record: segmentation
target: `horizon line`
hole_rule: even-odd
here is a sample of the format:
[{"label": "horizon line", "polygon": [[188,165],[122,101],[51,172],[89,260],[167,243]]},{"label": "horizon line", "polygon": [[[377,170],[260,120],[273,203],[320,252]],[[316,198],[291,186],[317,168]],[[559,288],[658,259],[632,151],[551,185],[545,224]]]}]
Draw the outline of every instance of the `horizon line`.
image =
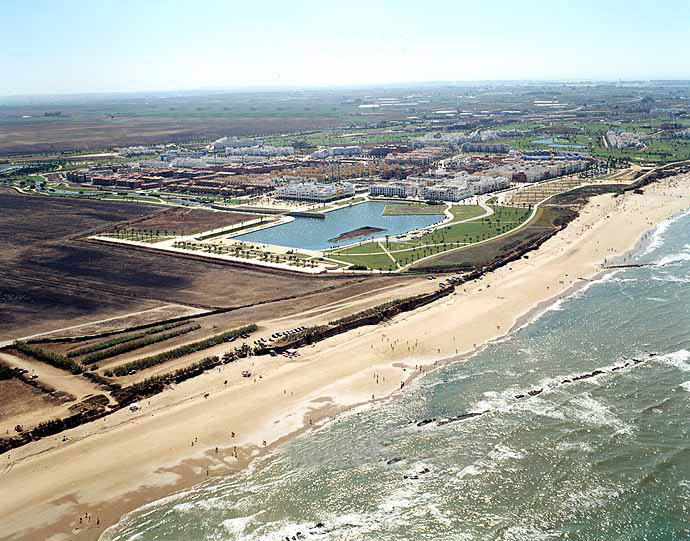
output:
[{"label": "horizon line", "polygon": [[527,84],[531,83],[544,84],[605,83],[686,83],[690,84],[690,79],[676,78],[597,78],[583,77],[581,78],[556,78],[498,79],[438,80],[380,82],[349,84],[276,84],[220,86],[214,86],[187,88],[136,90],[117,90],[61,92],[44,92],[0,94],[0,98],[8,98],[17,99],[21,98],[103,96],[145,94],[222,92],[295,91],[342,89],[359,89],[391,87],[422,86],[476,84]]}]

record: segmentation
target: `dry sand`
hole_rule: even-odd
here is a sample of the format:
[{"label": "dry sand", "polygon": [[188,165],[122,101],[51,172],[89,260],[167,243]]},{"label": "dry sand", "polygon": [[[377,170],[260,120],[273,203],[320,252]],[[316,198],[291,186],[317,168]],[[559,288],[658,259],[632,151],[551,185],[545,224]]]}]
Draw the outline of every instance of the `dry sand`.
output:
[{"label": "dry sand", "polygon": [[[122,410],[104,419],[66,432],[69,441],[62,442],[63,433],[0,455],[1,537],[12,539],[95,539],[124,513],[144,503],[205,479],[207,475],[221,475],[243,467],[247,462],[292,435],[347,408],[399,392],[401,381],[407,380],[451,356],[467,354],[491,340],[504,335],[545,300],[557,298],[602,271],[604,260],[629,251],[643,234],[659,222],[690,206],[690,178],[686,174],[646,188],[644,195],[600,196],[593,199],[574,222],[531,255],[456,291],[453,295],[383,325],[358,329],[304,349],[297,360],[254,358],[201,375],[143,403],[141,412]],[[251,367],[254,377],[244,380],[238,372]]]}]

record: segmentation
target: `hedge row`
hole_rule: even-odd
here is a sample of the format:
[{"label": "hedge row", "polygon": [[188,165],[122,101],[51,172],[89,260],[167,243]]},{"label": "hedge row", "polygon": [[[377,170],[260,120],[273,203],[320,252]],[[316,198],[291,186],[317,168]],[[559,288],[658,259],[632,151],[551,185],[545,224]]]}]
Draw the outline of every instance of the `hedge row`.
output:
[{"label": "hedge row", "polygon": [[234,339],[243,334],[247,334],[255,331],[259,328],[254,324],[216,335],[203,340],[181,346],[177,348],[127,363],[105,372],[105,376],[122,376],[141,370],[203,350]]},{"label": "hedge row", "polygon": [[111,393],[120,406],[125,406],[135,401],[155,395],[163,391],[166,385],[174,383],[179,383],[197,376],[221,364],[227,364],[249,356],[254,350],[245,344],[239,348],[225,353],[221,359],[216,356],[211,356],[169,373],[158,376],[154,376]]},{"label": "hedge row", "polygon": [[119,390],[122,387],[116,383],[112,383],[108,380],[99,374],[95,372],[86,371],[82,373],[82,376],[88,379],[94,383],[106,387],[108,390],[113,391]]},{"label": "hedge row", "polygon": [[138,340],[134,340],[122,343],[113,347],[92,353],[83,358],[81,362],[84,364],[93,364],[99,361],[138,349],[182,335],[192,332],[202,327],[198,323],[189,327],[181,328],[169,333],[155,335]]},{"label": "hedge row", "polygon": [[17,341],[14,345],[15,348],[24,354],[35,359],[60,369],[67,370],[74,374],[81,374],[83,370],[79,364],[73,360],[60,354],[47,351],[29,345],[23,342]]},{"label": "hedge row", "polygon": [[356,320],[375,315],[385,315],[389,312],[395,312],[400,305],[404,303],[415,302],[425,296],[427,296],[422,294],[410,298],[393,300],[355,313],[329,322],[329,325],[336,326],[349,323]]},{"label": "hedge row", "polygon": [[133,340],[139,339],[149,335],[172,329],[186,324],[186,321],[181,321],[179,322],[173,323],[152,328],[140,333],[127,335],[114,338],[75,350],[67,353],[67,356],[71,358],[76,357],[109,348],[116,345]]}]

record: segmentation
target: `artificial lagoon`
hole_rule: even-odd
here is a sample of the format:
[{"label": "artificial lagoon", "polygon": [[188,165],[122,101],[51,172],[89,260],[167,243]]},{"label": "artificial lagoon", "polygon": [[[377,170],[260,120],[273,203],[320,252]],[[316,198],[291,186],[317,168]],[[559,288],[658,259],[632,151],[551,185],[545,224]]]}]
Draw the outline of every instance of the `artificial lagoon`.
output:
[{"label": "artificial lagoon", "polygon": [[235,237],[235,240],[283,246],[300,249],[323,250],[356,243],[364,239],[363,236],[350,238],[336,242],[330,241],[345,233],[359,228],[368,227],[383,229],[375,235],[379,237],[399,235],[438,223],[445,218],[441,215],[384,215],[384,207],[395,203],[383,201],[369,201],[325,213],[325,220],[305,217],[296,217],[293,221]]}]

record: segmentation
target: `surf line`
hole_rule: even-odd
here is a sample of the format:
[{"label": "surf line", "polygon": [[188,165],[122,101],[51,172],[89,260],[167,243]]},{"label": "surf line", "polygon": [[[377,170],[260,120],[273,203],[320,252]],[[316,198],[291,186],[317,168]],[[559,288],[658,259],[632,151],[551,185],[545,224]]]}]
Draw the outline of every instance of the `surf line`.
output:
[{"label": "surf line", "polygon": [[[591,372],[563,379],[560,383],[553,387],[551,389],[574,383],[608,373],[613,373],[632,366],[638,365],[656,356],[658,353],[648,353],[647,359],[642,359],[634,358],[620,365],[613,366],[610,370],[596,369]],[[452,417],[440,419],[434,418],[429,418],[418,421],[413,421],[409,424],[415,424],[418,428],[435,422],[437,426],[442,426],[450,423],[463,421],[483,415],[493,410],[483,410],[478,412],[469,412],[460,414]],[[523,393],[515,395],[515,399],[522,400],[537,396],[544,392],[546,388],[536,388]]]}]

